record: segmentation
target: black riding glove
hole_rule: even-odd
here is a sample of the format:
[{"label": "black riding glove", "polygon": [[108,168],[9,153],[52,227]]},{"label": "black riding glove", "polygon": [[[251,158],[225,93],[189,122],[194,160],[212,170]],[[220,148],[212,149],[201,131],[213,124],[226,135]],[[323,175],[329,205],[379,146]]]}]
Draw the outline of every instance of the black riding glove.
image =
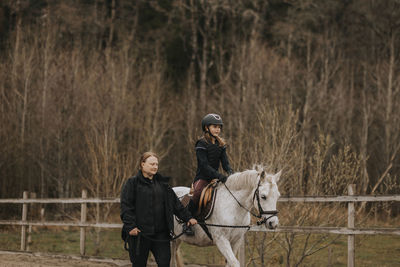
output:
[{"label": "black riding glove", "polygon": [[222,175],[219,179],[220,182],[225,183],[228,177],[223,175]]}]

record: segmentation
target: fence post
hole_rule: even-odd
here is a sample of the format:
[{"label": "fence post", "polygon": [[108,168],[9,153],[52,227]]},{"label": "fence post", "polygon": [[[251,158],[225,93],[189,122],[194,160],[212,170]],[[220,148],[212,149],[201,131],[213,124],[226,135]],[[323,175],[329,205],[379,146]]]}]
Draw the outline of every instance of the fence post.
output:
[{"label": "fence post", "polygon": [[[85,227],[80,226],[80,252],[81,256],[84,256],[85,254]],[[85,223],[86,222],[87,212],[87,203],[81,203],[81,223]],[[87,197],[87,192],[86,190],[82,190],[82,199],[86,199]]]},{"label": "fence post", "polygon": [[[24,251],[26,250],[26,225],[22,225],[21,228],[21,250]],[[22,219],[21,217],[22,223],[26,223],[27,219],[27,215],[28,203],[23,203],[22,212]],[[24,191],[23,194],[23,199],[28,199],[28,191]]]},{"label": "fence post", "polygon": [[[354,267],[355,265],[355,236],[350,234],[348,236],[348,262],[347,266],[350,267]],[[354,202],[349,202],[348,205],[348,227],[349,229],[353,229],[355,224],[355,213]],[[348,192],[349,196],[355,195],[354,194],[355,188],[355,184],[352,184],[348,185]]]},{"label": "fence post", "polygon": [[40,218],[41,222],[44,222],[45,220],[45,208],[42,207],[40,210]]},{"label": "fence post", "polygon": [[[28,226],[27,241],[26,250],[29,251],[30,251],[30,246],[32,243],[32,234],[33,228],[32,230],[32,225],[30,225]],[[36,194],[35,192],[31,192],[29,196],[30,199],[36,199]],[[29,208],[28,208],[31,212],[31,216],[33,215],[32,212],[34,210],[33,207],[34,204],[32,203],[28,205]]]}]

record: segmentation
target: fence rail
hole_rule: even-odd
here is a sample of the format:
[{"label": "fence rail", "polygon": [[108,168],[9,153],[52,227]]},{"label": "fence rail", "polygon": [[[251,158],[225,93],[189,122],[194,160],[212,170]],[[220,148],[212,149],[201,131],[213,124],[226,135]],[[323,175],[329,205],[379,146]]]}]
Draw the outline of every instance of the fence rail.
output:
[{"label": "fence rail", "polygon": [[88,203],[86,204],[100,203],[98,204],[105,203],[120,203],[120,199],[118,198],[103,198],[105,199],[99,198],[63,198],[33,199],[25,199],[21,198],[23,199],[0,199],[0,204],[2,203],[15,204],[81,204]]},{"label": "fence rail", "polygon": [[[26,252],[27,226],[29,235],[32,226],[67,226],[80,228],[80,255],[85,255],[85,230],[87,227],[102,228],[115,228],[120,229],[123,225],[119,223],[93,223],[87,222],[87,204],[93,204],[120,203],[120,198],[87,198],[87,192],[83,189],[81,198],[37,199],[28,199],[28,192],[24,191],[22,199],[0,199],[0,204],[22,204],[22,213],[21,220],[0,220],[0,225],[12,225],[21,226],[21,250]],[[317,227],[305,226],[301,227],[291,226],[281,226],[277,229],[273,230],[269,230],[262,226],[252,226],[249,231],[260,232],[282,232],[311,233],[318,234],[322,233],[339,234],[348,236],[348,266],[351,267],[355,266],[355,253],[354,235],[400,235],[400,228],[355,228],[355,216],[354,203],[359,202],[381,202],[400,201],[400,195],[366,196],[359,196],[353,195],[354,189],[354,185],[349,185],[348,190],[349,196],[316,196],[294,197],[282,197],[277,201],[282,202],[317,203],[342,202],[348,203],[348,223],[347,227]],[[80,221],[65,222],[37,221],[27,221],[28,204],[81,204],[81,217]],[[240,250],[239,255],[241,266],[244,266],[244,243]]]},{"label": "fence rail", "polygon": [[[280,197],[278,202],[312,202],[316,203],[327,202],[381,202],[396,201],[400,201],[400,195],[385,195],[363,196],[359,196],[355,195],[353,196],[315,196],[293,197]],[[85,203],[89,204],[98,203],[120,203],[120,198],[58,198],[36,199],[22,199],[0,199],[0,203],[17,204],[81,204]]]},{"label": "fence rail", "polygon": [[[280,233],[284,232],[307,233],[313,233],[318,234],[322,233],[339,234],[346,235],[350,234],[355,235],[400,235],[400,229],[396,228],[357,228],[351,229],[344,227],[324,227],[304,226],[300,227],[292,226],[281,226],[274,230],[267,229],[263,226],[256,226],[254,225],[250,227],[249,231],[256,232],[261,232]],[[112,229],[121,229],[122,224],[116,223],[91,223],[69,222],[64,222],[50,221],[46,222],[34,221],[28,221],[24,222],[15,220],[0,220],[0,225],[28,226],[49,226],[72,227],[86,227]]]}]

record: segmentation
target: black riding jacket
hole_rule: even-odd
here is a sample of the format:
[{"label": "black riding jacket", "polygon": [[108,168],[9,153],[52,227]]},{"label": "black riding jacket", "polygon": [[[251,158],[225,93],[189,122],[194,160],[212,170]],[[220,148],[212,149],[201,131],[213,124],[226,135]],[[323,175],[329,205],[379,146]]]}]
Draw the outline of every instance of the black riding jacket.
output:
[{"label": "black riding jacket", "polygon": [[233,172],[230,166],[228,158],[226,152],[226,146],[220,147],[218,141],[214,144],[208,142],[203,138],[196,142],[195,148],[196,152],[197,161],[198,165],[194,181],[197,181],[199,179],[203,179],[209,181],[216,178],[219,179],[225,175],[218,172],[220,164],[222,164],[222,168],[229,174]]},{"label": "black riding jacket", "polygon": [[192,217],[189,211],[185,209],[168,183],[169,177],[164,177],[157,173],[152,180],[144,177],[140,170],[137,175],[128,179],[124,185],[121,194],[121,211],[120,216],[124,226],[124,230],[129,232],[136,227],[144,233],[151,234],[162,232],[169,232],[172,237],[174,235],[173,228],[174,228],[173,219],[174,214],[180,219],[186,222]]}]

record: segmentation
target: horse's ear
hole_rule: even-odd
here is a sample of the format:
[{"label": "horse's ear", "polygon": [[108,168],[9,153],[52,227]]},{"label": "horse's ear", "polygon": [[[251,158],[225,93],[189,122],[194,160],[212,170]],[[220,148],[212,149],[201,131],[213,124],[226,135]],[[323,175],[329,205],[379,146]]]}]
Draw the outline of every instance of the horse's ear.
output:
[{"label": "horse's ear", "polygon": [[275,183],[277,183],[279,180],[282,173],[282,170],[281,170],[276,174],[274,176]]},{"label": "horse's ear", "polygon": [[261,172],[263,170],[261,166],[262,165],[256,164],[254,164],[253,167],[253,169],[257,171],[257,172]]}]

